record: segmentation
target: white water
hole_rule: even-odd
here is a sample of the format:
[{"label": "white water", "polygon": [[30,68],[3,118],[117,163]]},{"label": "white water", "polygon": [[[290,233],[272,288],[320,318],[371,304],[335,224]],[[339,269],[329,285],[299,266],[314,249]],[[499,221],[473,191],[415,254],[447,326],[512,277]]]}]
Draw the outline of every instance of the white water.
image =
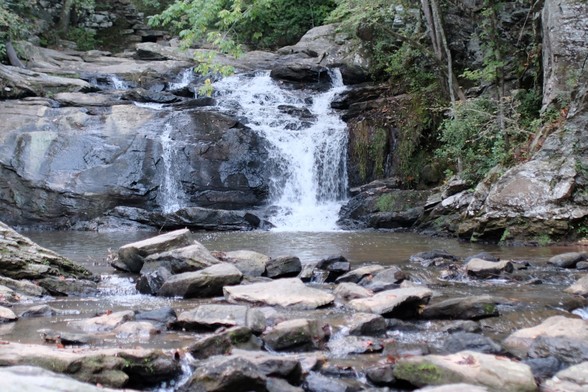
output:
[{"label": "white water", "polygon": [[187,68],[180,74],[177,80],[177,81],[169,83],[168,89],[172,91],[181,89],[189,85],[194,79],[194,72],[192,68]]},{"label": "white water", "polygon": [[[247,125],[266,139],[270,145],[270,162],[272,173],[272,182],[270,186],[270,198],[275,215],[269,218],[279,231],[331,231],[337,229],[338,212],[347,192],[346,159],[347,133],[345,124],[329,106],[335,95],[345,89],[340,72],[334,69],[330,75],[334,85],[325,93],[282,89],[278,83],[271,79],[268,72],[252,75],[239,75],[224,79],[214,84],[220,106],[241,118],[246,118]],[[308,111],[313,115],[302,118],[283,111],[284,106]]]},{"label": "white water", "polygon": [[111,82],[115,90],[125,90],[129,88],[129,84],[125,81],[121,79],[116,75],[113,75],[115,74],[109,76]]},{"label": "white water", "polygon": [[164,110],[165,108],[164,104],[151,102],[139,102],[133,101],[133,104],[138,107],[143,108],[155,110]]},{"label": "white water", "polygon": [[162,148],[162,156],[164,167],[164,177],[161,186],[161,191],[159,195],[159,203],[162,207],[163,213],[171,213],[177,211],[181,206],[181,185],[178,177],[176,171],[173,166],[174,141],[171,137],[172,128],[170,124],[165,124],[163,133],[160,136],[160,141]]}]

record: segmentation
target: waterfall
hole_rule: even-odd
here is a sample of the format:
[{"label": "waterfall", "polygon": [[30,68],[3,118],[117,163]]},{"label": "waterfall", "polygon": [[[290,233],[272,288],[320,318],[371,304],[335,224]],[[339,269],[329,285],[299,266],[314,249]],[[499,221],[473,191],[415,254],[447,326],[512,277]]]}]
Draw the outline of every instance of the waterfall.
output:
[{"label": "waterfall", "polygon": [[347,138],[346,125],[330,107],[331,102],[335,95],[345,89],[340,72],[336,70],[330,70],[332,85],[328,91],[321,93],[306,90],[284,89],[270,77],[269,72],[258,73],[254,75],[239,75],[226,78],[214,84],[220,107],[238,117],[267,140],[269,145],[269,163],[272,173],[270,188],[270,201],[272,205],[268,210],[274,212],[270,219],[278,231],[329,231],[337,229],[338,212],[347,192],[346,158]]},{"label": "waterfall", "polygon": [[170,213],[177,211],[181,206],[182,195],[181,190],[181,184],[175,169],[173,165],[174,141],[171,137],[172,127],[170,124],[165,124],[164,130],[160,136],[160,141],[162,149],[162,156],[164,168],[164,175],[161,186],[161,190],[158,197],[159,199],[159,203],[162,207],[163,212]]},{"label": "waterfall", "polygon": [[182,72],[176,80],[176,81],[169,83],[168,88],[170,91],[177,90],[181,89],[189,85],[194,79],[194,73],[193,68],[187,68]]},{"label": "waterfall", "polygon": [[115,90],[125,90],[129,88],[129,84],[125,81],[121,79],[116,75],[113,74],[109,76],[110,81]]}]

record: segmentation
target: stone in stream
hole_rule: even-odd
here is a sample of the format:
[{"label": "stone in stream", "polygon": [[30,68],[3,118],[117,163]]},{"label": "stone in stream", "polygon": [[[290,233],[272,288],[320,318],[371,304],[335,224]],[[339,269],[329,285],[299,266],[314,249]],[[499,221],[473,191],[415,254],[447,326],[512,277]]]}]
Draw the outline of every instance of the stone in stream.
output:
[{"label": "stone in stream", "polygon": [[140,273],[154,269],[154,265],[163,267],[167,269],[173,274],[200,270],[212,266],[221,262],[215,257],[200,243],[193,241],[194,242],[190,245],[158,253],[152,254],[144,258],[144,263]]},{"label": "stone in stream", "polygon": [[585,276],[584,276],[578,280],[573,284],[564,290],[564,292],[585,297],[588,297],[588,275],[587,275]]},{"label": "stone in stream", "polygon": [[241,357],[226,356],[214,356],[200,363],[187,383],[183,386],[182,390],[189,391],[205,391],[210,392],[233,391],[266,391],[266,377],[258,368],[255,364]]},{"label": "stone in stream", "polygon": [[227,301],[232,303],[245,302],[256,304],[264,304],[274,306],[280,306],[295,309],[304,309],[309,310],[331,304],[335,298],[332,294],[322,290],[308,287],[298,278],[288,278],[286,279],[280,279],[269,282],[264,282],[238,286],[226,286],[223,290]]},{"label": "stone in stream", "polygon": [[311,391],[347,392],[354,391],[358,391],[362,390],[364,386],[358,380],[346,378],[336,378],[327,376],[317,372],[312,372],[307,376],[303,386],[304,390]]},{"label": "stone in stream", "polygon": [[457,257],[444,250],[432,250],[428,251],[420,252],[409,257],[410,262],[420,263],[423,267],[436,266],[440,266],[448,264],[456,261],[459,259]]},{"label": "stone in stream", "polygon": [[235,348],[233,347],[249,343],[252,337],[252,332],[248,327],[238,326],[222,330],[219,332],[204,336],[184,348],[184,351],[189,352],[195,359],[205,359],[215,355],[227,355]]},{"label": "stone in stream", "polygon": [[380,364],[370,367],[365,370],[367,380],[377,386],[392,386],[396,383],[396,379],[393,374],[394,364],[388,363]]},{"label": "stone in stream", "polygon": [[143,266],[141,276],[137,280],[136,284],[136,288],[139,292],[143,294],[156,295],[166,280],[172,276],[172,274],[167,268],[160,266],[154,270],[146,271],[145,265]]},{"label": "stone in stream", "polygon": [[215,330],[221,327],[227,327],[242,326],[250,328],[252,331],[258,334],[264,331],[266,327],[266,320],[263,312],[257,309],[242,305],[212,304],[203,304],[192,309],[181,313],[175,322],[171,323],[170,328],[196,331],[201,330]]},{"label": "stone in stream", "polygon": [[386,320],[380,315],[369,313],[354,313],[350,318],[350,320],[346,322],[345,327],[348,328],[348,332],[350,335],[375,336],[383,334],[387,328]]},{"label": "stone in stream", "polygon": [[481,252],[474,255],[470,256],[469,256],[464,260],[464,264],[466,264],[471,260],[476,258],[484,260],[493,262],[497,262],[501,260],[497,257],[487,252]]},{"label": "stone in stream", "polygon": [[126,322],[134,320],[135,314],[131,309],[126,311],[121,311],[112,313],[108,313],[103,315],[87,319],[71,321],[70,325],[85,332],[100,332],[111,331]]},{"label": "stone in stream", "polygon": [[187,272],[180,274],[170,276],[163,284],[156,295],[162,296],[190,298],[203,297],[212,297],[222,295],[224,286],[239,284],[243,276],[241,272],[232,264],[228,263],[220,263],[202,270],[193,272]]},{"label": "stone in stream", "polygon": [[504,260],[496,262],[489,261],[477,258],[473,258],[465,266],[465,270],[468,276],[472,276],[478,278],[494,278],[500,276],[502,272],[512,273],[514,269],[512,262],[508,260]]},{"label": "stone in stream", "polygon": [[401,282],[406,279],[406,276],[396,265],[376,272],[370,275],[364,277],[357,283],[360,285],[374,292],[378,292],[398,288],[399,288]]},{"label": "stone in stream", "polygon": [[10,309],[6,307],[2,306],[0,306],[0,323],[11,322],[16,321],[18,318],[14,312]]},{"label": "stone in stream", "polygon": [[4,392],[19,392],[28,391],[43,392],[56,391],[79,392],[116,392],[121,390],[106,388],[100,385],[93,385],[90,383],[85,383],[63,375],[35,366],[11,366],[0,368],[0,389]]},{"label": "stone in stream", "polygon": [[73,278],[57,277],[50,276],[42,279],[37,280],[37,283],[53,296],[95,296],[98,292],[98,287],[95,282],[88,280],[81,280]]},{"label": "stone in stream", "polygon": [[537,387],[531,369],[526,365],[503,357],[471,351],[462,351],[457,353],[443,356],[437,355],[416,356],[400,358],[396,363],[394,375],[397,379],[404,380],[416,386],[439,385],[454,383],[464,383],[485,386],[492,390],[501,391],[536,391]]},{"label": "stone in stream", "polygon": [[260,253],[248,250],[237,250],[239,251],[223,252],[214,252],[214,256],[223,261],[233,263],[242,272],[244,276],[262,276],[266,270],[266,266],[270,261],[270,257]]},{"label": "stone in stream", "polygon": [[118,269],[129,272],[139,273],[144,264],[145,258],[152,254],[161,253],[172,249],[190,245],[194,242],[193,234],[187,229],[180,229],[147,239],[125,245],[119,248],[117,260],[113,261],[112,266]]},{"label": "stone in stream", "polygon": [[266,346],[275,351],[285,350],[292,351],[303,351],[314,350],[323,346],[329,336],[328,325],[312,319],[295,319],[285,321],[278,324],[272,328],[264,332],[262,338]]},{"label": "stone in stream", "polygon": [[29,365],[37,366],[71,376],[77,380],[94,384],[100,384],[107,387],[118,388],[125,386],[134,385],[146,387],[155,386],[162,381],[168,381],[178,376],[181,370],[180,364],[171,353],[167,354],[160,350],[144,349],[120,349],[74,348],[57,348],[44,345],[37,345],[13,343],[3,344],[0,353],[0,363],[4,366]]},{"label": "stone in stream", "polygon": [[443,352],[448,353],[454,353],[467,350],[470,350],[482,353],[493,354],[499,354],[503,352],[502,347],[491,339],[481,334],[462,332],[452,334],[444,340],[442,347]]},{"label": "stone in stream", "polygon": [[13,290],[5,286],[0,285],[0,306],[11,306],[16,303],[20,302],[21,300],[26,299],[26,297],[20,295]]},{"label": "stone in stream", "polygon": [[278,377],[286,380],[294,385],[298,385],[302,382],[303,372],[300,360],[295,355],[274,354],[261,351],[257,351],[234,349],[231,354],[235,357],[239,357],[247,360],[255,364],[260,371],[267,377]]},{"label": "stone in stream", "polygon": [[0,276],[0,285],[7,287],[22,295],[23,294],[27,296],[36,297],[40,297],[49,294],[46,290],[38,285],[31,282],[27,280],[18,280]]},{"label": "stone in stream", "polygon": [[170,307],[164,307],[146,311],[140,311],[136,313],[135,318],[136,321],[141,321],[143,320],[165,325],[174,321],[178,318],[174,309]]},{"label": "stone in stream", "polygon": [[411,287],[384,291],[378,293],[371,297],[353,300],[349,302],[347,306],[359,312],[366,312],[378,314],[388,318],[412,318],[418,315],[421,306],[427,303],[432,295],[432,291],[424,287]]},{"label": "stone in stream", "polygon": [[61,313],[59,310],[49,306],[45,304],[43,305],[39,305],[33,306],[21,312],[19,315],[20,318],[41,317],[50,317]]},{"label": "stone in stream", "polygon": [[138,341],[146,341],[153,336],[161,333],[161,330],[153,325],[151,322],[145,321],[130,321],[122,324],[116,327],[113,331],[118,339]]},{"label": "stone in stream", "polygon": [[350,271],[350,264],[348,260],[343,256],[331,256],[321,260],[316,264],[316,268],[329,272],[325,278],[325,282],[333,282],[339,277],[346,273]]},{"label": "stone in stream", "polygon": [[266,265],[265,277],[266,276],[273,279],[278,278],[295,277],[301,272],[302,268],[301,262],[299,258],[295,256],[281,256],[283,257],[272,258]]},{"label": "stone in stream", "polygon": [[370,265],[357,268],[346,273],[338,277],[336,280],[337,283],[348,282],[352,283],[356,283],[360,282],[363,278],[371,276],[385,268],[383,266],[374,264],[375,265]]},{"label": "stone in stream", "polygon": [[353,299],[364,298],[373,296],[373,292],[357,284],[344,282],[337,285],[333,293],[339,298],[345,301],[348,301]]},{"label": "stone in stream", "polygon": [[[536,340],[541,337],[545,338],[540,343],[535,349],[540,349],[542,344],[544,346],[542,351],[549,352],[549,338],[553,338],[552,342],[556,345],[564,345],[569,349],[571,354],[578,353],[578,350],[588,352],[588,322],[582,319],[559,316],[554,316],[545,320],[540,324],[534,327],[521,329],[511,334],[502,342],[502,346],[509,352],[519,358],[524,358],[528,355]],[[578,359],[575,361],[569,363],[577,363]],[[563,352],[558,354],[564,354]]]},{"label": "stone in stream", "polygon": [[344,357],[353,354],[367,354],[381,352],[384,347],[380,341],[380,340],[370,337],[360,336],[340,336],[342,337],[331,338],[327,344],[327,346],[332,356],[339,357]]},{"label": "stone in stream", "polygon": [[578,262],[586,261],[588,258],[588,254],[585,252],[568,252],[562,254],[556,255],[552,257],[548,260],[548,263],[556,266],[562,268],[575,268]]},{"label": "stone in stream", "polygon": [[60,343],[66,346],[79,345],[85,345],[96,344],[102,339],[94,334],[74,333],[62,331],[54,331],[50,329],[42,329],[37,331],[40,333],[42,339],[47,343]]},{"label": "stone in stream", "polygon": [[491,392],[489,389],[483,386],[461,383],[456,384],[450,384],[438,386],[431,386],[415,390],[414,392]]},{"label": "stone in stream", "polygon": [[507,300],[485,295],[476,296],[453,298],[447,299],[442,301],[427,305],[421,313],[421,317],[425,319],[468,319],[475,320],[488,317],[492,317],[500,315],[496,305],[504,302]]},{"label": "stone in stream", "polygon": [[543,385],[543,390],[551,392],[584,392],[588,390],[588,360],[579,364],[571,366],[566,369],[562,370],[555,374],[555,376],[550,379],[545,381]]}]

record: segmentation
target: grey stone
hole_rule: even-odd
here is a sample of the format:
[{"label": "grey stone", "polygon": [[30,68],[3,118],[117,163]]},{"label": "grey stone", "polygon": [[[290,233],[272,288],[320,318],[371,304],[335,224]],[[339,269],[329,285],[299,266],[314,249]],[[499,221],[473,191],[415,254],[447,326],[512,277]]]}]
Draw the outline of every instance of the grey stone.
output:
[{"label": "grey stone", "polygon": [[266,268],[265,275],[270,278],[280,278],[295,277],[301,272],[302,268],[301,262],[299,258],[295,256],[283,256],[281,257],[273,258],[266,264]]},{"label": "grey stone", "polygon": [[465,266],[465,270],[468,275],[478,278],[491,278],[495,277],[500,276],[502,272],[511,273],[514,269],[512,262],[508,260],[504,260],[497,262],[488,261],[480,259],[474,258],[469,261]]},{"label": "grey stone", "polygon": [[262,336],[264,342],[271,350],[305,351],[317,349],[322,347],[328,337],[327,333],[325,329],[325,325],[316,320],[304,319],[295,319],[282,322],[265,332]]},{"label": "grey stone", "polygon": [[201,244],[194,240],[191,244],[183,247],[177,247],[173,249],[149,255],[144,260],[144,264],[141,270],[142,274],[145,268],[151,269],[153,264],[165,267],[173,274],[177,274],[187,272],[199,270],[220,263],[220,261],[215,257]]},{"label": "grey stone", "polygon": [[212,297],[222,295],[224,286],[239,284],[242,278],[242,274],[233,264],[225,263],[221,263],[195,272],[187,272],[171,276],[166,280],[157,293],[160,296],[192,298],[197,297]]},{"label": "grey stone", "polygon": [[582,362],[582,363],[575,365],[569,367],[556,373],[554,377],[545,381],[544,386],[545,390],[556,392],[582,392],[587,390],[588,386],[588,362]]},{"label": "grey stone", "polygon": [[211,392],[218,391],[265,391],[266,378],[252,362],[239,357],[234,357],[214,356],[199,365],[185,387],[189,390],[202,390]]},{"label": "grey stone", "polygon": [[588,254],[585,252],[568,252],[551,257],[548,261],[549,264],[552,264],[562,268],[575,268],[578,262],[584,261],[588,258]]},{"label": "grey stone", "polygon": [[226,262],[234,263],[237,268],[246,276],[260,276],[264,274],[267,265],[270,260],[270,257],[257,252],[246,250],[237,250],[239,251],[225,252],[218,252],[219,254],[217,257]]},{"label": "grey stone", "polygon": [[386,320],[380,315],[369,313],[354,313],[346,323],[345,325],[349,330],[350,335],[376,336],[382,334],[386,331],[387,325]]},{"label": "grey stone", "polygon": [[432,294],[430,289],[422,287],[413,287],[383,291],[378,293],[371,297],[353,300],[348,303],[348,306],[356,311],[374,313],[382,315],[385,317],[408,318],[415,317],[418,313],[420,306],[428,302]]},{"label": "grey stone", "polygon": [[373,295],[372,291],[358,285],[359,284],[351,283],[345,282],[338,284],[333,293],[339,298],[348,301],[353,299],[369,297]]},{"label": "grey stone", "polygon": [[190,310],[180,313],[177,319],[172,325],[172,328],[190,330],[215,330],[221,327],[227,327],[242,326],[247,327],[258,334],[264,331],[266,327],[266,322],[264,314],[257,309],[242,305],[210,304],[202,304]]},{"label": "grey stone", "polygon": [[344,274],[336,279],[337,283],[346,282],[357,283],[361,280],[367,276],[372,276],[376,273],[384,269],[384,267],[376,264],[377,265],[371,265],[357,268],[352,270],[345,274]]},{"label": "grey stone", "polygon": [[421,313],[421,317],[427,319],[470,319],[474,320],[488,317],[492,317],[500,315],[496,305],[505,302],[505,300],[486,295],[474,296],[454,298],[447,299],[442,301],[427,305]]},{"label": "grey stone", "polygon": [[567,293],[588,297],[588,275],[584,276],[578,280],[573,284],[564,290]]}]

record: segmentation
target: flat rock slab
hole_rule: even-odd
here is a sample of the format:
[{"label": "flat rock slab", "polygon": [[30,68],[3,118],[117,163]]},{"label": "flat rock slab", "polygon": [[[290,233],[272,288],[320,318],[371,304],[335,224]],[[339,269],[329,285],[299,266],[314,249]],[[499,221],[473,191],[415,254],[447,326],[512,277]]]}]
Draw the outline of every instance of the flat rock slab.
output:
[{"label": "flat rock slab", "polygon": [[463,351],[458,353],[445,356],[433,355],[406,357],[399,360],[394,370],[394,376],[398,379],[405,380],[416,386],[451,384],[456,383],[464,383],[485,386],[492,390],[499,391],[537,391],[535,379],[529,366],[503,357],[470,351]]},{"label": "flat rock slab", "polygon": [[193,243],[194,239],[189,229],[183,229],[170,232],[144,240],[124,245],[118,249],[118,259],[113,264],[114,267],[123,270],[136,273],[140,272],[146,257],[152,254],[164,252],[176,248],[187,246]]},{"label": "flat rock slab", "polygon": [[190,298],[203,297],[212,297],[222,295],[224,286],[239,284],[243,275],[233,264],[227,263],[221,263],[195,272],[188,272],[170,276],[162,285],[157,294],[161,296]]},{"label": "flat rock slab", "polygon": [[266,269],[266,266],[270,260],[269,256],[256,252],[248,250],[236,250],[238,251],[224,252],[220,252],[214,254],[223,261],[230,262],[234,264],[245,276],[259,276],[263,275]]},{"label": "flat rock slab", "polygon": [[420,306],[427,303],[432,295],[432,291],[424,287],[411,287],[384,291],[383,291],[371,297],[352,300],[347,305],[355,311],[379,314],[385,317],[406,318],[414,317],[418,312]]},{"label": "flat rock slab", "polygon": [[72,321],[70,325],[86,332],[100,332],[111,331],[128,321],[134,320],[134,311],[128,310],[130,311],[122,311],[95,317],[88,319]]},{"label": "flat rock slab", "polygon": [[174,274],[200,270],[222,262],[212,255],[208,249],[198,242],[194,241],[191,245],[163,252],[150,255],[145,258],[141,273],[145,273],[146,269],[152,270],[155,268],[162,266]]},{"label": "flat rock slab", "polygon": [[588,275],[586,275],[564,290],[566,292],[571,294],[578,295],[586,297],[588,297]]},{"label": "flat rock slab", "polygon": [[465,266],[465,270],[468,275],[478,278],[491,278],[499,276],[503,272],[511,273],[514,269],[511,261],[507,260],[498,261],[498,262],[489,261],[478,258],[472,258]]},{"label": "flat rock slab", "polygon": [[477,296],[451,298],[443,301],[428,305],[422,312],[421,317],[427,319],[478,319],[500,315],[495,305],[506,301],[487,295]]},{"label": "flat rock slab", "polygon": [[246,285],[226,287],[223,289],[225,297],[230,303],[245,302],[299,309],[313,309],[330,304],[334,301],[335,297],[331,294],[322,290],[308,287],[298,278],[288,278],[286,279],[280,279],[270,282],[263,282]]},{"label": "flat rock slab", "polygon": [[562,268],[572,268],[576,267],[577,263],[584,261],[588,259],[588,254],[585,252],[568,252],[562,254],[556,255],[552,257],[548,260],[548,263]]},{"label": "flat rock slab", "polygon": [[194,330],[215,330],[221,327],[229,327],[242,326],[249,327],[253,332],[262,333],[266,326],[266,322],[264,314],[259,310],[250,308],[244,305],[204,304],[190,310],[183,312],[178,316],[177,321],[172,324],[173,328],[177,329]]},{"label": "flat rock slab", "polygon": [[490,392],[489,389],[483,386],[478,386],[470,384],[459,383],[457,384],[451,384],[440,386],[431,386],[415,390],[415,392]]},{"label": "flat rock slab", "polygon": [[262,336],[265,345],[273,350],[305,351],[312,350],[322,347],[327,336],[326,332],[323,328],[324,325],[313,319],[294,319],[281,322],[274,327],[265,332]]},{"label": "flat rock slab", "polygon": [[371,265],[367,266],[364,266],[350,271],[340,276],[335,281],[339,283],[342,282],[346,282],[357,283],[361,280],[366,277],[372,276],[378,272],[384,269],[384,267],[380,265]]},{"label": "flat rock slab", "polygon": [[588,339],[588,322],[582,319],[570,318],[562,316],[555,316],[547,319],[540,324],[534,327],[519,330],[513,333],[502,342],[504,348],[517,357],[522,358],[526,357],[535,340],[540,337],[551,338],[563,337],[577,341],[579,346],[583,346]]},{"label": "flat rock slab", "polygon": [[12,310],[3,306],[0,306],[0,323],[15,321],[16,321],[18,317],[16,315]]},{"label": "flat rock slab", "polygon": [[585,362],[572,366],[559,372],[552,378],[546,381],[544,384],[545,391],[554,392],[584,392],[588,390],[588,362]]}]

